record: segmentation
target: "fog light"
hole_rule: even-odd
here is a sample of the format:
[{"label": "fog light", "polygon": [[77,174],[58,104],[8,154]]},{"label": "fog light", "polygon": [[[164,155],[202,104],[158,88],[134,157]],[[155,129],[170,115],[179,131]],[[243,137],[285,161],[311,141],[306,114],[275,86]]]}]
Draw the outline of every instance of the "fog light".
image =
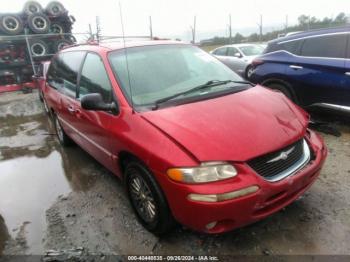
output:
[{"label": "fog light", "polygon": [[217,221],[214,221],[206,225],[206,229],[211,230],[209,229],[213,229],[217,224]]},{"label": "fog light", "polygon": [[190,194],[188,195],[188,199],[195,201],[204,202],[220,202],[245,196],[256,192],[259,190],[259,186],[253,185],[255,186],[252,186],[235,191],[221,194],[210,194],[206,195],[202,194]]}]

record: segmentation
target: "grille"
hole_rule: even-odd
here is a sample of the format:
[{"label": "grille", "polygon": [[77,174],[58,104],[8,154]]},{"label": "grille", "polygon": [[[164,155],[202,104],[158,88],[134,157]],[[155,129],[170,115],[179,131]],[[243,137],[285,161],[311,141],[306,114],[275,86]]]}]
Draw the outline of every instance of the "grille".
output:
[{"label": "grille", "polygon": [[256,158],[248,161],[248,165],[252,168],[261,176],[268,180],[273,180],[276,176],[280,176],[282,173],[286,172],[301,161],[300,165],[300,166],[304,164],[308,158],[304,161],[302,161],[305,158],[304,153],[304,140],[302,139],[293,144],[275,152],[270,153]]}]

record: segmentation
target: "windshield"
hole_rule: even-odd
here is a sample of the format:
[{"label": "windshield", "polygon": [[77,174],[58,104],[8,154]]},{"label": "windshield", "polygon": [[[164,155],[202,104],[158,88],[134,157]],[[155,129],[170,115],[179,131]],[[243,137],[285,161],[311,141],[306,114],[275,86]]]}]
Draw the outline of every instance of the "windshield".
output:
[{"label": "windshield", "polygon": [[264,50],[265,49],[261,46],[255,45],[250,45],[248,46],[243,46],[239,48],[245,56],[254,56],[262,54],[262,53]]},{"label": "windshield", "polygon": [[[243,81],[240,77],[216,59],[199,48],[188,45],[156,45],[152,46],[133,47],[127,49],[127,64],[125,50],[120,50],[114,51],[109,55],[109,59],[115,74],[128,100],[135,106],[146,106],[154,104],[156,101],[190,89],[194,87],[213,80],[222,80]],[[223,91],[221,90],[232,88],[232,86],[242,86],[242,84],[234,83],[227,83],[210,88],[207,90],[185,94],[184,97],[193,97]]]}]

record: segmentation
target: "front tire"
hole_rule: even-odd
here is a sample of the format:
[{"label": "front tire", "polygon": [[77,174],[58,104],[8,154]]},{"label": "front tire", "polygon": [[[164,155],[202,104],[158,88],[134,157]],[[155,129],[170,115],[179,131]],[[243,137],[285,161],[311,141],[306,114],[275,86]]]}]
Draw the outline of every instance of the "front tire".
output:
[{"label": "front tire", "polygon": [[58,115],[54,114],[53,117],[54,124],[57,136],[59,141],[61,145],[66,146],[70,146],[72,143],[72,141],[68,136],[63,129],[58,117],[56,116]]},{"label": "front tire", "polygon": [[165,234],[171,230],[175,223],[171,213],[164,195],[153,176],[144,165],[137,161],[131,161],[126,164],[124,176],[126,184],[126,187],[129,199],[140,223],[149,231],[157,235]]}]

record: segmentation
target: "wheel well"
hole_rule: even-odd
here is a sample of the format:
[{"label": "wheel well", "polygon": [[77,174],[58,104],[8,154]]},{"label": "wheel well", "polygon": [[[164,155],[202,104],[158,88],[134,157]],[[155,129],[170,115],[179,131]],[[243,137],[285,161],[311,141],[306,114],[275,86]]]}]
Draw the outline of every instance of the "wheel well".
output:
[{"label": "wheel well", "polygon": [[261,83],[262,86],[266,86],[267,87],[272,84],[280,84],[284,86],[290,93],[296,102],[299,103],[300,100],[295,91],[288,82],[285,81],[280,79],[267,79]]},{"label": "wheel well", "polygon": [[120,151],[118,155],[118,163],[121,173],[121,177],[123,178],[124,173],[126,166],[127,163],[133,160],[134,160],[138,161],[142,163],[142,162],[138,157],[131,153],[127,151]]}]

